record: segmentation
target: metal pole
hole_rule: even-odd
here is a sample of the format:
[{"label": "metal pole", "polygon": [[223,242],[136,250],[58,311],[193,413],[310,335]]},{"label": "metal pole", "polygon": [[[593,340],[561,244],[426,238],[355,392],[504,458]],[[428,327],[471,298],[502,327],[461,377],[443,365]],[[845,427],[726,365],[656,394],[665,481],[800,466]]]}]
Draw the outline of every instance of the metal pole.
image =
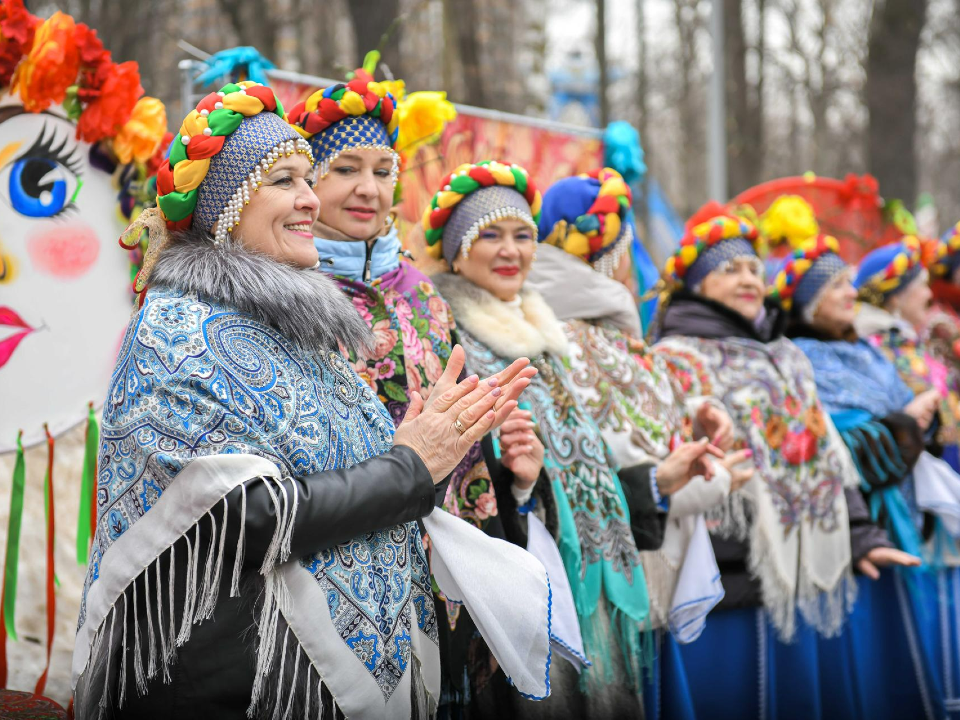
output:
[{"label": "metal pole", "polygon": [[722,202],[727,201],[726,132],[724,44],[723,0],[712,0],[711,18],[710,22],[713,52],[713,71],[710,82],[707,135],[709,162],[708,176],[709,182],[709,194],[712,199]]},{"label": "metal pole", "polygon": [[609,83],[607,61],[605,28],[606,24],[606,15],[605,0],[596,0],[596,21],[597,25],[595,43],[599,74],[599,119],[601,128],[605,128],[610,121],[609,114],[608,85]]}]

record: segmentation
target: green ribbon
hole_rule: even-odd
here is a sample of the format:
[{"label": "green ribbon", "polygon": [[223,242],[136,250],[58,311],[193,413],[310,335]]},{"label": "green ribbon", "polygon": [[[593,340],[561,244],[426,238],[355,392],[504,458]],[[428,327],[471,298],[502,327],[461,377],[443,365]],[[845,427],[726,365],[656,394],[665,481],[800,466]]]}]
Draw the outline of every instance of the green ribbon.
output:
[{"label": "green ribbon", "polygon": [[77,528],[77,561],[79,565],[86,566],[88,558],[91,536],[91,505],[93,501],[94,483],[99,445],[99,430],[92,402],[89,407],[81,486],[81,492]]},{"label": "green ribbon", "polygon": [[17,587],[19,549],[22,518],[25,481],[25,466],[21,430],[17,439],[17,453],[14,467],[8,527],[5,567],[3,586],[3,608],[6,630],[9,637],[17,640],[14,621]]}]

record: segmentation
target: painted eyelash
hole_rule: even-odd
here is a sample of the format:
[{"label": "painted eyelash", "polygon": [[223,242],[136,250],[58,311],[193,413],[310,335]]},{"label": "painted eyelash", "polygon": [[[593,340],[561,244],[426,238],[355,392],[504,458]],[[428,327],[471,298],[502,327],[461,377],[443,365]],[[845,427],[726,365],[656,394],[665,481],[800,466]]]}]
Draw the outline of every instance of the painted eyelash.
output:
[{"label": "painted eyelash", "polygon": [[19,156],[17,160],[29,157],[39,157],[59,164],[67,169],[79,178],[81,175],[80,148],[67,149],[69,137],[65,136],[58,140],[56,128],[48,128],[48,124],[45,123],[39,136],[31,147]]}]

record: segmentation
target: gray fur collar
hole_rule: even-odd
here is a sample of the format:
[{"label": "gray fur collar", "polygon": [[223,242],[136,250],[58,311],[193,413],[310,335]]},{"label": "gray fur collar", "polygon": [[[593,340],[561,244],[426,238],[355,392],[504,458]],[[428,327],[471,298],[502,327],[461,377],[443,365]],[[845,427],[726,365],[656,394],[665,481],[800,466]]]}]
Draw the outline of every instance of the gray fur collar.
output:
[{"label": "gray fur collar", "polygon": [[190,230],[172,234],[149,273],[149,286],[167,288],[186,293],[193,293],[244,313],[273,328],[303,349],[335,348],[341,343],[347,350],[363,352],[372,348],[372,333],[351,302],[332,280],[318,270],[302,270],[276,261],[264,255],[246,250],[234,242],[221,249],[214,245],[212,236],[205,232]]},{"label": "gray fur collar", "polygon": [[520,292],[521,303],[519,311],[461,276],[443,272],[431,278],[442,296],[450,305],[457,325],[501,357],[511,359],[522,357],[534,358],[547,351],[561,357],[568,353],[568,342],[560,322],[539,293],[526,288]]}]

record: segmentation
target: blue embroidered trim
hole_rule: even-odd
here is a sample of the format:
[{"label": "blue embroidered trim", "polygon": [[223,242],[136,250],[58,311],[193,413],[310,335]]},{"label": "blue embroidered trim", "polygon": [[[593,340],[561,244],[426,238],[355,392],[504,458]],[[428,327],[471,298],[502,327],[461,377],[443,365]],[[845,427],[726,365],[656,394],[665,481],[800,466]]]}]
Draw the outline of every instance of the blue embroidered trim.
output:
[{"label": "blue embroidered trim", "polygon": [[517,512],[521,515],[526,515],[531,512],[535,510],[537,505],[537,501],[536,497],[532,497],[523,505],[518,507]]},{"label": "blue embroidered trim", "polygon": [[658,509],[662,512],[666,513],[669,511],[670,503],[669,496],[663,497],[660,492],[656,481],[657,479],[657,466],[653,466],[650,471],[650,481],[653,498]]},{"label": "blue embroidered trim", "polygon": [[[712,610],[725,596],[725,590],[721,587],[719,593],[711,596],[707,596],[689,601],[677,607],[679,609],[703,603],[710,603],[704,612],[689,620],[679,627],[672,622],[669,623],[671,633],[680,644],[688,644],[699,638],[705,626],[704,619]],[[683,630],[698,622],[700,627],[692,637],[683,634]],[[720,574],[718,573],[712,578],[711,583],[717,583],[720,579]]]},{"label": "blue embroidered trim", "polygon": [[[550,671],[552,660],[552,645],[548,644],[548,654],[545,669],[545,676],[546,692],[544,696],[540,697],[530,694],[522,692],[518,690],[518,694],[527,699],[537,701],[542,700],[549,696],[551,691],[550,684]],[[548,593],[548,638],[553,641],[552,624],[552,586],[547,575]],[[515,686],[511,677],[507,675],[507,681],[511,686]]]}]

